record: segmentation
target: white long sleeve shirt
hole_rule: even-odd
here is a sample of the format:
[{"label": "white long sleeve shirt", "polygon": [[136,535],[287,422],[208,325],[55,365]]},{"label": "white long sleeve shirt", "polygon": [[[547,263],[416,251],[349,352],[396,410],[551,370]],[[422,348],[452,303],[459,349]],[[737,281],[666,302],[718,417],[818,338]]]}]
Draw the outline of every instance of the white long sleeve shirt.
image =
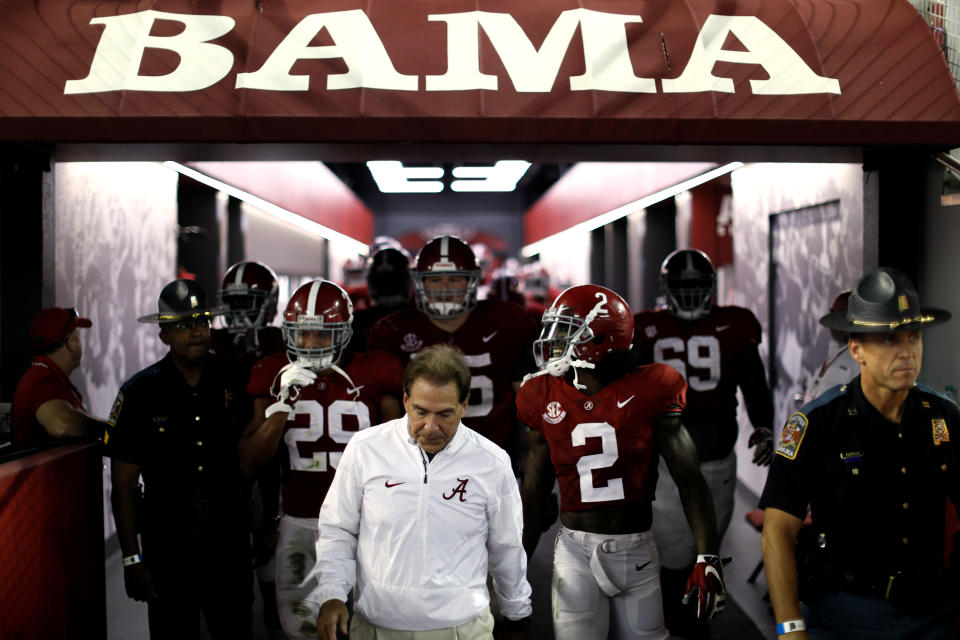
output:
[{"label": "white long sleeve shirt", "polygon": [[409,435],[406,416],[355,434],[346,447],[319,515],[316,574],[319,584],[308,600],[318,606],[330,599],[344,600],[356,581],[355,610],[376,625],[397,630],[423,631],[458,626],[476,618],[490,604],[486,582],[489,571],[503,615],[514,620],[531,615],[531,589],[526,578],[526,556],[521,544],[522,512],[518,487],[506,452],[461,423],[448,445],[430,460]]}]

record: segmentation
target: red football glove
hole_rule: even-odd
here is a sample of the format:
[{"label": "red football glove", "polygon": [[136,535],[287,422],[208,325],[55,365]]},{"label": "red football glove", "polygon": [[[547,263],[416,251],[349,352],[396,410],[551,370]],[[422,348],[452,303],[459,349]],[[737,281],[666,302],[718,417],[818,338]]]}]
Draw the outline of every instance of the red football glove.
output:
[{"label": "red football glove", "polygon": [[711,619],[723,611],[725,604],[725,589],[723,579],[722,564],[721,557],[714,555],[698,555],[695,567],[686,584],[686,592],[683,598],[683,604],[689,604],[695,597],[697,601],[696,615],[698,620]]}]

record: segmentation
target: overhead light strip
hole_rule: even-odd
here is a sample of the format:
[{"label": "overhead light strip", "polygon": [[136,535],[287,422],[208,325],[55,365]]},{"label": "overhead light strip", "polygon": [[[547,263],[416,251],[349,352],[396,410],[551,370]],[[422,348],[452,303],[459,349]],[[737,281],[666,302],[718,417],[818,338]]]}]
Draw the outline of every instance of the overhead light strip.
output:
[{"label": "overhead light strip", "polygon": [[742,162],[733,162],[714,169],[644,197],[621,206],[525,246],[521,250],[521,254],[526,258],[537,254],[547,245],[564,237],[586,233],[615,221],[632,213],[646,208],[704,183],[731,172],[743,166]]},{"label": "overhead light strip", "polygon": [[369,246],[349,236],[290,211],[264,199],[179,163],[171,161],[165,161],[164,166],[249,204],[275,217],[293,225],[309,233],[343,245],[346,251],[367,254]]},{"label": "overhead light strip", "polygon": [[443,177],[445,170],[441,167],[406,167],[399,161],[368,161],[366,165],[379,190],[383,193],[438,193],[443,191],[444,185],[439,179]]}]

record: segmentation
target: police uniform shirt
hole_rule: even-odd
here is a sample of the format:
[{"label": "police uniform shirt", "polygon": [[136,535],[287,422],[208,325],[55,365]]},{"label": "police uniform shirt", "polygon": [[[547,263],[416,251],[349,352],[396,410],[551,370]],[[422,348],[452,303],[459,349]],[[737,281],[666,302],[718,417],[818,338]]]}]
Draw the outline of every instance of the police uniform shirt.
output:
[{"label": "police uniform shirt", "polygon": [[950,436],[960,437],[960,412],[957,405],[921,384],[909,391],[900,424],[889,421],[863,397],[859,376],[848,385],[835,387],[790,417],[782,433],[759,506],[777,508],[803,519],[810,504],[814,533],[823,533],[841,572],[871,578],[873,573],[888,575],[896,571],[935,571],[943,566],[944,531],[947,496],[958,502],[957,454]]},{"label": "police uniform shirt", "polygon": [[122,386],[110,415],[106,441],[106,453],[112,458],[140,466],[144,485],[144,531],[194,533],[236,530],[245,533],[245,482],[239,469],[236,446],[243,428],[246,398],[239,379],[221,359],[208,355],[197,387],[190,387],[168,354],[165,358],[135,375]]}]

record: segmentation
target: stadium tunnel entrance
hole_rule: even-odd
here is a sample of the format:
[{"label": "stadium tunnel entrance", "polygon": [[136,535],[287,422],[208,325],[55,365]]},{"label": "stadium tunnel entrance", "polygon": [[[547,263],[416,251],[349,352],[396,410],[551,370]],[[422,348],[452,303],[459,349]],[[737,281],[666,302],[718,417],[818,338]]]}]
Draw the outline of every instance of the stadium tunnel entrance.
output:
[{"label": "stadium tunnel entrance", "polygon": [[[656,304],[659,261],[675,247],[692,246],[714,255],[720,275],[720,301],[750,307],[764,326],[764,355],[782,420],[797,384],[826,343],[815,324],[819,304],[875,265],[898,266],[920,284],[920,296],[947,307],[960,298],[943,276],[958,232],[942,197],[944,172],[933,156],[960,145],[960,96],[941,52],[919,14],[904,0],[740,3],[722,12],[705,0],[677,4],[567,1],[523,5],[497,1],[454,3],[436,15],[425,0],[361,3],[345,0],[319,13],[308,5],[268,2],[223,5],[202,16],[186,0],[165,0],[142,12],[132,3],[60,2],[0,5],[0,142],[0,401],[8,403],[29,355],[22,333],[35,309],[56,304],[98,314],[79,386],[95,415],[106,415],[120,382],[158,356],[156,336],[134,319],[152,306],[161,285],[185,269],[210,287],[228,264],[245,257],[280,265],[289,290],[306,277],[344,278],[343,263],[380,235],[421,237],[434,231],[485,234],[507,254],[537,256],[561,285],[590,281],[619,290],[638,309]],[[524,160],[532,165],[518,192],[468,194],[451,192],[453,166],[492,166],[500,160]],[[443,194],[383,194],[365,166],[373,159],[444,169]],[[924,370],[933,386],[957,385],[957,366],[933,353]],[[960,345],[960,331],[947,326],[930,332],[948,354]],[[270,213],[271,205],[322,227],[311,230]],[[740,479],[756,491],[763,479],[745,468]],[[109,538],[112,522],[107,508],[103,534]],[[810,343],[817,348],[801,355],[798,345]]]}]

